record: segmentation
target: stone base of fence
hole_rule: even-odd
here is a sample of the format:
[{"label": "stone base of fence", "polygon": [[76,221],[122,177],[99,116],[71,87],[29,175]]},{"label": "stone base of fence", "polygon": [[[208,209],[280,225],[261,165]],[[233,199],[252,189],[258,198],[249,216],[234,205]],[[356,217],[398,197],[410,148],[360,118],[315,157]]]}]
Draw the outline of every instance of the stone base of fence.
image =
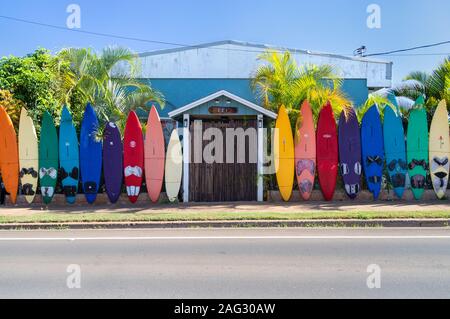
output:
[{"label": "stone base of fence", "polygon": [[[107,194],[98,194],[96,202],[94,204],[90,205],[86,202],[85,196],[82,194],[77,195],[76,203],[72,205],[66,203],[65,196],[61,194],[58,194],[53,197],[52,203],[47,207],[56,206],[76,207],[78,206],[106,206],[110,205],[112,207],[129,207],[136,206],[130,203],[126,194],[122,194],[119,200],[116,204],[110,204]],[[340,202],[344,201],[349,202],[363,202],[372,201],[373,197],[371,193],[367,191],[360,192],[356,200],[352,200],[347,197],[344,191],[339,190],[335,192],[333,200]],[[406,190],[402,199],[398,199],[393,192],[389,192],[383,191],[380,195],[379,201],[410,201],[414,202],[415,200],[411,191],[410,190]],[[18,196],[17,204],[14,206],[23,207],[40,207],[44,206],[41,196],[37,195],[31,205],[27,203],[24,196]],[[269,191],[267,201],[274,203],[283,201],[278,191]],[[438,200],[433,190],[426,190],[421,200],[422,201],[429,201]],[[136,205],[152,205],[147,193],[142,193],[140,196]],[[310,201],[324,201],[322,194],[320,190],[315,190],[312,194]],[[294,190],[290,202],[301,202],[303,201],[298,191]],[[169,202],[165,193],[162,193],[160,197],[159,204],[168,204]],[[6,206],[12,206],[7,195],[6,202]],[[450,191],[448,191],[446,199],[450,198]]]},{"label": "stone base of fence", "polygon": [[[115,204],[111,204],[107,195],[108,194],[98,194],[95,203],[89,206],[101,206],[110,205],[113,207],[121,207],[134,205],[130,203],[130,202],[126,194],[122,194],[117,203]],[[67,206],[69,209],[72,205],[73,207],[80,206],[85,206],[89,205],[86,200],[84,194],[78,194],[75,204],[70,204],[66,203],[65,195],[61,194],[56,194],[53,198],[52,202],[48,206]],[[40,207],[45,206],[42,201],[42,197],[38,194],[31,205],[27,203],[24,196],[18,196],[17,202],[15,206],[23,207],[30,206],[35,206]],[[147,204],[151,205],[151,201],[147,193],[142,193],[139,197],[138,201],[135,205],[142,205]],[[159,203],[169,203],[168,199],[165,193],[162,193],[160,197]],[[5,201],[6,206],[13,206],[10,202],[8,196]]]},{"label": "stone base of fence", "polygon": [[[364,201],[373,201],[373,194],[366,190],[359,193],[357,198],[354,200],[350,199],[345,193],[344,191],[339,190],[334,193],[333,201],[353,201],[357,202]],[[383,201],[416,201],[413,196],[411,190],[405,190],[404,194],[402,199],[397,198],[393,192],[389,192],[385,191],[381,192],[380,196],[378,200]],[[281,202],[283,201],[279,192],[280,191],[268,191],[268,202]],[[434,190],[425,190],[424,194],[421,200],[422,201],[440,200],[436,196]],[[312,194],[310,201],[325,201],[320,190],[315,190]],[[302,202],[303,200],[300,195],[299,191],[294,190],[293,194],[291,198],[290,202]],[[450,198],[450,191],[447,191],[447,199]]]}]

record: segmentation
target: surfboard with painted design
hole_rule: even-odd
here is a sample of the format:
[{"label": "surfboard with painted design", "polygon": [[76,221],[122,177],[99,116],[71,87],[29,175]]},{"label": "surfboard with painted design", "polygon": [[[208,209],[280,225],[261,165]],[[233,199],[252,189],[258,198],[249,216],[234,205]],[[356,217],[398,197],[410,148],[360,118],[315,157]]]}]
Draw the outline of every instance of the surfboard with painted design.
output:
[{"label": "surfboard with painted design", "polygon": [[430,128],[429,143],[429,154],[430,172],[434,190],[438,198],[441,199],[445,197],[448,182],[450,165],[449,161],[450,155],[450,140],[449,136],[450,134],[448,122],[448,113],[445,100],[442,100],[439,104],[435,111]]},{"label": "surfboard with painted design", "polygon": [[25,108],[22,108],[20,117],[19,128],[19,155],[20,173],[19,173],[21,185],[22,193],[25,197],[26,201],[30,204],[33,202],[36,195],[38,183],[39,160],[38,145],[38,140],[34,124],[32,119]]},{"label": "surfboard with painted design", "polygon": [[42,118],[40,142],[39,145],[39,180],[42,199],[45,204],[50,204],[55,194],[58,177],[59,160],[58,155],[58,137],[56,128],[52,117],[49,112],[45,111]]},{"label": "surfboard with painted design", "polygon": [[93,204],[96,200],[99,188],[102,169],[102,141],[97,137],[99,125],[97,117],[93,107],[89,103],[87,104],[81,125],[80,140],[80,166],[82,186],[85,197],[88,203]]},{"label": "surfboard with painted design", "polygon": [[123,161],[124,169],[125,183],[127,191],[127,194],[131,203],[136,203],[139,197],[142,185],[144,170],[144,145],[142,128],[137,115],[134,111],[131,111],[128,117],[124,133],[124,157]]},{"label": "surfboard with painted design", "polygon": [[311,107],[308,101],[304,101],[300,110],[300,118],[296,132],[296,136],[294,136],[295,144],[295,168],[300,194],[304,200],[309,200],[313,190],[316,171],[316,136],[313,116]]}]

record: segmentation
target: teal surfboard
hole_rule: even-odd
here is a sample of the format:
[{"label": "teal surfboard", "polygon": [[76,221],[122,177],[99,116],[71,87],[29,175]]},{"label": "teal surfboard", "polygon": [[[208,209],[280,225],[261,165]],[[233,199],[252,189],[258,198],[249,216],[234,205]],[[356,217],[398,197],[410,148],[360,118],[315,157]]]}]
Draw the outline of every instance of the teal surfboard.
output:
[{"label": "teal surfboard", "polygon": [[412,111],[411,111],[409,119],[407,137],[407,151],[408,171],[411,183],[411,188],[415,199],[418,200],[422,198],[425,189],[427,169],[428,171],[429,156],[428,152],[429,148],[429,139],[428,132],[427,115],[424,106],[424,99],[421,95],[417,100]]},{"label": "teal surfboard", "polygon": [[75,203],[79,180],[79,147],[77,135],[75,128],[73,124],[72,117],[67,107],[64,105],[62,112],[59,133],[59,154],[60,166],[61,182],[67,203],[71,204]]},{"label": "teal surfboard", "polygon": [[402,198],[405,189],[408,165],[407,167],[406,148],[404,130],[401,116],[395,95],[390,94],[388,97],[394,108],[388,105],[385,106],[384,111],[384,116],[383,131],[386,160],[387,169],[391,185],[392,185],[394,192],[398,198]]},{"label": "teal surfboard", "polygon": [[39,148],[39,167],[40,189],[44,204],[49,204],[52,200],[55,193],[57,183],[58,171],[58,140],[57,131],[52,118],[50,114],[46,111],[43,115]]}]

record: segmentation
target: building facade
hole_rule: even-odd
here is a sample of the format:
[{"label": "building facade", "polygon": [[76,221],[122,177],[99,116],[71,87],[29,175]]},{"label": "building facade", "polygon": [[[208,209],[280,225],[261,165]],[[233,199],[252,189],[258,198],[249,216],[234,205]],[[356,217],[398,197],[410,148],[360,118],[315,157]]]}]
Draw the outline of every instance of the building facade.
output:
[{"label": "building facade", "polygon": [[[370,91],[392,86],[392,63],[383,61],[330,54],[233,41],[222,41],[194,46],[143,53],[139,55],[142,65],[141,80],[150,84],[164,95],[166,102],[165,108],[159,108],[160,118],[166,122],[167,136],[176,123],[181,127],[184,156],[183,201],[234,201],[263,200],[264,187],[262,175],[263,155],[263,137],[264,119],[276,119],[276,115],[261,107],[250,86],[251,80],[256,69],[262,62],[257,58],[266,50],[290,51],[299,65],[306,63],[320,65],[327,64],[335,67],[343,81],[343,90],[355,106],[363,105]],[[256,130],[257,152],[257,163],[209,163],[194,161],[195,152],[202,152],[205,144],[197,145],[191,136],[198,127],[203,133],[208,129],[226,130],[231,128],[244,127],[250,131]],[[227,152],[226,145],[222,151]],[[253,150],[246,148],[247,153]],[[194,145],[202,149],[196,150]]]}]

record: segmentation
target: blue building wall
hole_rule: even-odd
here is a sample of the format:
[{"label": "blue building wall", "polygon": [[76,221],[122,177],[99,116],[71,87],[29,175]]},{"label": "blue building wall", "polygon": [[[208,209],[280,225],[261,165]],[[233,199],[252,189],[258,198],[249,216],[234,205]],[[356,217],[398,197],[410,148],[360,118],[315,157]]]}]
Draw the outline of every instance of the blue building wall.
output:
[{"label": "blue building wall", "polygon": [[[153,88],[163,93],[166,99],[166,107],[160,111],[160,117],[168,117],[168,113],[174,110],[221,90],[225,90],[251,102],[258,104],[250,86],[250,79],[154,79],[148,80],[144,79],[143,81],[151,84]],[[356,106],[362,105],[366,100],[368,96],[367,80],[363,79],[347,79],[343,81],[343,90]]]}]

